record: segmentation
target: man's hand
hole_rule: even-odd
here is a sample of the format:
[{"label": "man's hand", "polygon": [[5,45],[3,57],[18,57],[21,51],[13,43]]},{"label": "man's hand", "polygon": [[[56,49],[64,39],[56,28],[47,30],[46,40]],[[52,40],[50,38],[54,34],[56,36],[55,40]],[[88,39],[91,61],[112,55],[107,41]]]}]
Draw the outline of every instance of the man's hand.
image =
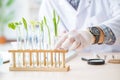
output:
[{"label": "man's hand", "polygon": [[90,45],[94,42],[94,38],[92,34],[88,31],[80,31],[74,30],[69,32],[68,32],[63,35],[57,43],[56,46],[56,48],[61,48],[67,50],[73,50],[77,51],[77,52]]}]

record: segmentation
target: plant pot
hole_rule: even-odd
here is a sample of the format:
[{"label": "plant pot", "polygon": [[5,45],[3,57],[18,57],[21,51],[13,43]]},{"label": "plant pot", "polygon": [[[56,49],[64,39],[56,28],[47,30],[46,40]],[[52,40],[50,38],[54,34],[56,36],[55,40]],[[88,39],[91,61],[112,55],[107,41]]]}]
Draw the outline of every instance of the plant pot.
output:
[{"label": "plant pot", "polygon": [[4,36],[0,36],[0,44],[5,44],[6,42],[6,38]]}]

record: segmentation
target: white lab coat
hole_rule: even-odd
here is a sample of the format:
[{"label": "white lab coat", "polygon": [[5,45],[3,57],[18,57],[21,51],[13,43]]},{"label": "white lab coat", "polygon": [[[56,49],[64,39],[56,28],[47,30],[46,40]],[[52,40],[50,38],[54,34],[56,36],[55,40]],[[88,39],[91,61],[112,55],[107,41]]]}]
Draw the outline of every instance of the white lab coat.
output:
[{"label": "white lab coat", "polygon": [[68,0],[43,0],[42,7],[41,5],[39,16],[40,19],[43,19],[43,16],[46,16],[47,18],[48,23],[51,29],[52,30],[53,30],[52,17],[52,13],[53,9],[55,9],[57,13],[60,17],[61,21],[59,25],[59,29],[61,33],[62,31],[66,30],[69,31],[73,29],[82,30],[83,30],[88,27],[93,26],[98,26],[102,24],[103,24],[110,27],[114,33],[117,39],[117,42],[119,42],[115,45],[93,45],[85,49],[84,51],[86,51],[97,52],[95,51],[103,52],[120,51],[120,47],[119,43],[120,39],[120,0],[80,0],[80,3],[77,10],[74,9],[67,1]]}]

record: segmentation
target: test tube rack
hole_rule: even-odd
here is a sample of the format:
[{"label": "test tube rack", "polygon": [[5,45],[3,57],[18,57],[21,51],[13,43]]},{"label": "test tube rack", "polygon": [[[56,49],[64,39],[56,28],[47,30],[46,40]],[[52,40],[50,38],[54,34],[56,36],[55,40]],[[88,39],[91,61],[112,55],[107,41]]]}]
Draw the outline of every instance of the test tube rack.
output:
[{"label": "test tube rack", "polygon": [[[9,68],[10,71],[59,71],[57,72],[62,71],[68,71],[70,70],[70,66],[67,66],[66,63],[65,58],[65,54],[68,52],[65,50],[9,50],[10,54],[11,52],[12,59],[11,64]],[[21,54],[22,55],[22,59],[19,60],[23,62],[22,63],[19,67],[17,64],[16,60],[16,56],[17,54]],[[29,62],[26,61],[26,56],[28,56],[29,54]],[[35,57],[36,60],[34,62],[33,59],[33,54]],[[49,56],[49,61],[48,58],[48,54]],[[34,55],[35,53],[37,55]],[[57,57],[57,61],[56,59]],[[43,59],[40,59],[41,58]]]}]

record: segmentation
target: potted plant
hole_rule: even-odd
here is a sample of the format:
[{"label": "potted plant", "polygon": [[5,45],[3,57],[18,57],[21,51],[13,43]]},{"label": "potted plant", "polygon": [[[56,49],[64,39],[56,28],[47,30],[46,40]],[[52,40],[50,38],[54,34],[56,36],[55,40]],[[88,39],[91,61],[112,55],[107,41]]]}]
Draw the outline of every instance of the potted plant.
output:
[{"label": "potted plant", "polygon": [[13,3],[14,3],[14,0],[0,0],[0,44],[2,44],[6,42],[6,38],[4,36],[4,31],[5,27],[9,21],[13,18],[14,12],[14,11],[9,8],[11,8]]}]

